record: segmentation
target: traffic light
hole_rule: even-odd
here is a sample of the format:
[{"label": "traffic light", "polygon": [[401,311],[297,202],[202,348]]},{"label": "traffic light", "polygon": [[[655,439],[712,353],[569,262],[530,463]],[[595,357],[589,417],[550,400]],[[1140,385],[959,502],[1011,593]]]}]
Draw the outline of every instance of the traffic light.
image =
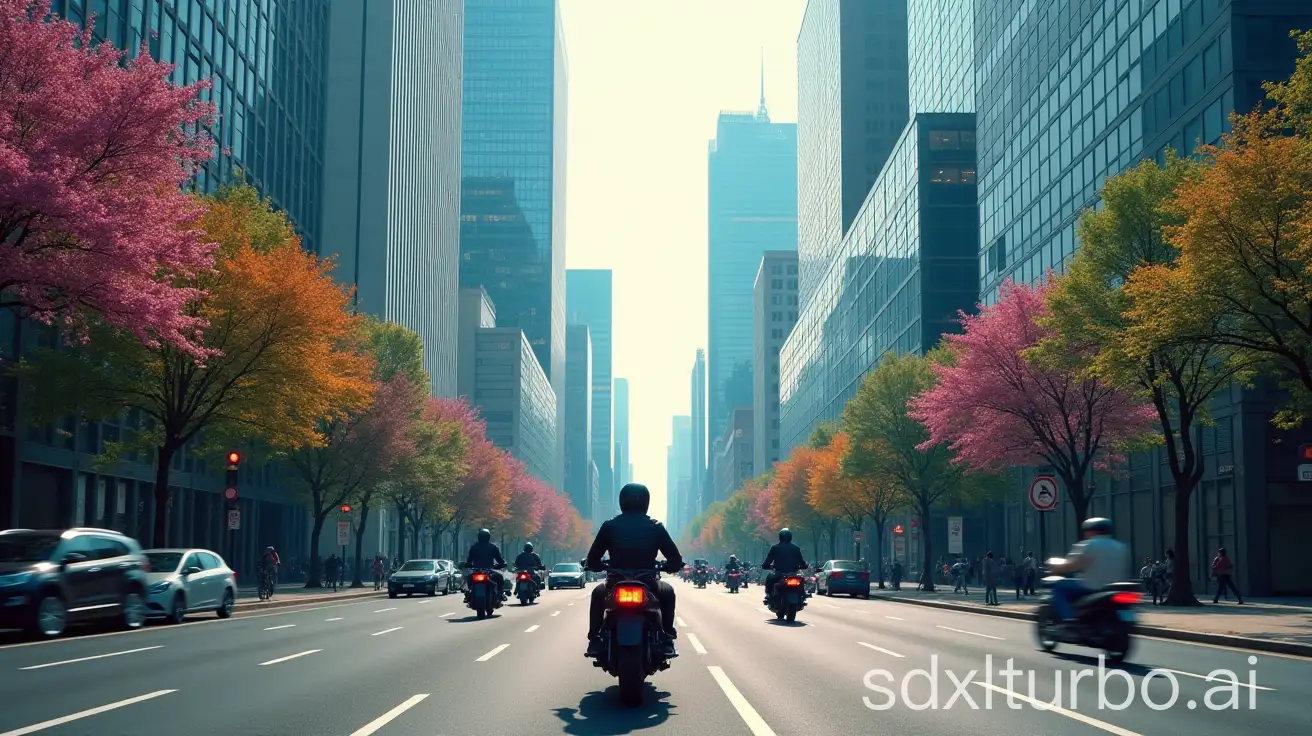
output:
[{"label": "traffic light", "polygon": [[1305,444],[1300,446],[1299,451],[1299,458],[1303,461],[1312,462],[1312,444]]},{"label": "traffic light", "polygon": [[340,511],[345,514],[351,513],[352,509],[351,505],[347,504],[342,504],[340,507]]},{"label": "traffic light", "polygon": [[224,494],[225,499],[229,501],[236,501],[238,493],[238,471],[241,458],[240,454],[235,451],[230,451],[227,455],[226,478]]}]

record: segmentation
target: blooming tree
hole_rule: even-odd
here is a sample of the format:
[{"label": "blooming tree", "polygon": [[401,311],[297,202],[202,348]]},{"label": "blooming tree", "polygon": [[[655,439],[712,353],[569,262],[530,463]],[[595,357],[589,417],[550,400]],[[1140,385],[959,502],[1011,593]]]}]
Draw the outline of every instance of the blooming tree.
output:
[{"label": "blooming tree", "polygon": [[203,85],[177,87],[167,81],[173,67],[150,59],[144,51],[129,60],[110,44],[94,44],[89,31],[51,15],[49,0],[0,0],[0,306],[48,323],[59,320],[78,328],[86,312],[97,312],[107,324],[130,331],[149,346],[162,341],[198,355],[205,353],[197,335],[205,320],[183,309],[200,294],[193,283],[175,283],[173,276],[191,277],[211,269],[215,250],[195,223],[203,207],[181,191],[197,166],[212,157],[212,142],[202,129],[214,108],[198,99]]},{"label": "blooming tree", "polygon": [[1087,517],[1091,491],[1086,484],[1093,463],[1111,464],[1119,460],[1118,449],[1153,432],[1156,417],[1150,406],[1136,401],[1133,396],[1077,369],[1042,366],[1026,356],[1050,331],[1039,325],[1046,314],[1046,285],[1036,288],[1007,282],[1001,287],[999,302],[974,316],[962,315],[963,334],[945,336],[948,359],[932,366],[938,382],[911,401],[911,417],[923,423],[931,437],[921,445],[926,451],[946,442],[958,462],[978,471],[996,472],[1015,466],[1050,465],[1062,480],[1073,503],[1077,525]]}]

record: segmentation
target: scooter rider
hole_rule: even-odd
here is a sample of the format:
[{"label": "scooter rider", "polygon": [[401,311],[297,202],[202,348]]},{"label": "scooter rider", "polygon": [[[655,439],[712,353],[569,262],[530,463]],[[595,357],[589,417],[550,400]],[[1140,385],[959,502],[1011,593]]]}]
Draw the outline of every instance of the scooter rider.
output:
[{"label": "scooter rider", "polygon": [[783,576],[793,574],[808,567],[801,549],[791,541],[793,537],[791,530],[784,528],[779,531],[779,543],[771,547],[765,559],[761,564],[761,568],[771,570],[766,580],[765,602],[768,604],[777,583]]},{"label": "scooter rider", "polygon": [[[650,492],[643,484],[629,483],[620,490],[618,498],[621,514],[602,524],[586,558],[586,569],[603,572],[602,559],[608,552],[610,567],[618,569],[654,571],[658,552],[666,559],[662,569],[669,574],[681,571],[684,563],[680,551],[663,525],[649,516]],[[590,606],[587,656],[598,657],[604,654],[599,634],[604,620],[608,583],[593,587]],[[674,648],[675,590],[665,581],[657,581],[655,593],[660,606],[665,636],[664,649],[666,658],[677,656]]]},{"label": "scooter rider", "polygon": [[1079,598],[1118,582],[1128,579],[1131,563],[1129,547],[1113,537],[1114,527],[1110,519],[1097,517],[1086,520],[1082,525],[1084,540],[1075,544],[1068,555],[1064,564],[1052,568],[1051,573],[1069,575],[1077,572],[1081,577],[1061,580],[1052,585],[1052,603],[1059,620],[1068,621],[1074,617],[1073,605]]},{"label": "scooter rider", "polygon": [[532,543],[525,543],[523,550],[517,557],[514,563],[515,568],[521,572],[529,572],[536,588],[541,588],[538,576],[538,569],[542,567],[542,562],[540,556],[535,553]]},{"label": "scooter rider", "polygon": [[[506,564],[497,545],[491,543],[491,532],[486,528],[480,530],[477,535],[477,541],[469,550],[465,564],[465,568],[470,568],[487,570],[490,576],[494,581],[504,600],[508,594],[504,586],[504,578],[499,571],[505,568]],[[465,602],[468,603],[470,587],[466,584],[466,591]]]}]

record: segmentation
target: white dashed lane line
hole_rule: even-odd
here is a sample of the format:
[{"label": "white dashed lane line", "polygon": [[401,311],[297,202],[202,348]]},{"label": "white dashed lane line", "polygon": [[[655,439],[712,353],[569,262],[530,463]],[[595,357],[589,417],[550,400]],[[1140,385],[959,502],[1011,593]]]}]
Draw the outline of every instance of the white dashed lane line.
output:
[{"label": "white dashed lane line", "polygon": [[370,636],[379,636],[387,634],[396,631],[400,630],[404,627],[395,627],[376,632]]},{"label": "white dashed lane line", "polygon": [[374,611],[372,612],[374,613],[379,613],[396,610],[398,609],[395,607],[390,607],[388,608],[381,609]]},{"label": "white dashed lane line", "polygon": [[904,655],[892,651],[866,642],[856,642],[860,645],[881,653],[897,658],[904,658]]},{"label": "white dashed lane line", "polygon": [[560,615],[561,611],[558,610],[550,614],[553,617]]},{"label": "white dashed lane line", "polygon": [[475,660],[477,662],[485,662],[491,659],[504,650],[509,647],[509,644],[502,644]]},{"label": "white dashed lane line", "polygon": [[448,612],[443,614],[438,618],[444,618],[449,617],[455,615],[456,612]]},{"label": "white dashed lane line", "polygon": [[277,664],[309,655],[323,651],[319,649],[314,650],[310,650],[260,663],[259,666],[267,666]]},{"label": "white dashed lane line", "polygon": [[776,734],[730,680],[720,667],[709,665],[708,669],[713,677],[751,732],[755,736],[776,736]]},{"label": "white dashed lane line", "polygon": [[411,708],[428,697],[428,694],[417,694],[368,724],[362,728],[352,733],[351,736],[370,736]]},{"label": "white dashed lane line", "polygon": [[531,633],[535,631],[539,628],[539,625],[533,625],[526,629],[524,633]]},{"label": "white dashed lane line", "polygon": [[78,658],[25,667],[19,669],[24,671],[41,669],[75,663],[101,659],[135,653],[159,649],[164,647],[160,645],[97,655]]},{"label": "white dashed lane line", "polygon": [[707,651],[695,634],[689,633],[687,635],[689,640],[697,654],[702,655],[707,654]]},{"label": "white dashed lane line", "polygon": [[996,640],[1005,640],[1005,638],[964,630],[938,625],[936,628],[974,636]]},{"label": "white dashed lane line", "polygon": [[0,733],[0,736],[23,736],[52,728],[82,719],[148,700],[160,697],[178,691],[170,689],[158,691],[135,697],[111,703],[32,725]]}]

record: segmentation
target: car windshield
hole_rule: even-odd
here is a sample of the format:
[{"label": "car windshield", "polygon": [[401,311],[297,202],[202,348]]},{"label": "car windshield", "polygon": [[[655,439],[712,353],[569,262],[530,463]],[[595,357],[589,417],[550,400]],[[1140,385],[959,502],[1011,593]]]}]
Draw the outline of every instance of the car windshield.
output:
[{"label": "car windshield", "polygon": [[170,572],[176,570],[179,566],[182,560],[183,553],[179,552],[147,552],[146,556],[150,564],[152,570],[159,572]]},{"label": "car windshield", "polygon": [[833,570],[842,571],[859,571],[863,569],[860,563],[849,561],[833,561]]},{"label": "car windshield", "polygon": [[56,534],[26,533],[10,534],[0,537],[0,562],[11,563],[24,563],[48,561],[60,541],[60,536]]},{"label": "car windshield", "polygon": [[583,571],[580,565],[571,563],[563,563],[554,565],[553,572],[564,573],[575,573]]},{"label": "car windshield", "polygon": [[409,561],[400,568],[400,571],[434,571],[435,561]]}]

